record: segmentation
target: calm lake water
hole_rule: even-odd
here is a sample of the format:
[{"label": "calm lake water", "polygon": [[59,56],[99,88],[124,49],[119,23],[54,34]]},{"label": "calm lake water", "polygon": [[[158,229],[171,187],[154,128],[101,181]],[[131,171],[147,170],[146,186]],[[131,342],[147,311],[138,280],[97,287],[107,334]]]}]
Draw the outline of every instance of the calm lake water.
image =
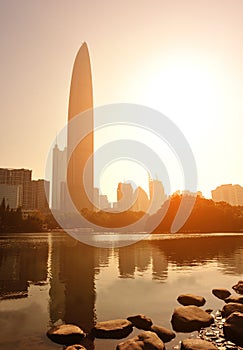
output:
[{"label": "calm lake water", "polygon": [[[176,300],[179,294],[189,292],[204,296],[207,301],[204,308],[220,309],[224,303],[211,294],[212,288],[221,287],[230,289],[239,279],[243,279],[243,235],[222,235],[204,236],[196,235],[192,237],[180,235],[173,239],[169,236],[157,236],[123,248],[96,248],[80,243],[64,233],[44,233],[42,234],[25,234],[0,236],[0,346],[1,350],[14,349],[62,349],[62,346],[51,342],[45,335],[48,328],[54,324],[69,323],[77,324],[87,332],[91,329],[95,322],[118,318],[123,318],[138,313],[143,313],[151,318],[155,324],[171,328],[170,320],[174,308],[179,305]],[[105,350],[114,349],[121,340],[97,340],[84,344],[88,349]],[[166,345],[167,350],[172,349],[182,338],[186,338],[189,334],[177,334],[176,340]],[[138,333],[135,329],[129,338]]]}]

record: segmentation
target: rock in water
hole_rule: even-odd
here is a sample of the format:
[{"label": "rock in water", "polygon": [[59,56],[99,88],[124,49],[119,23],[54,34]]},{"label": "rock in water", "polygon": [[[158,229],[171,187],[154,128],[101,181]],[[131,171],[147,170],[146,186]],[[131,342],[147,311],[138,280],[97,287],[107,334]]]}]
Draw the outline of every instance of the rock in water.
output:
[{"label": "rock in water", "polygon": [[231,295],[230,291],[226,290],[228,289],[220,288],[216,288],[218,289],[213,289],[212,292],[212,294],[216,296],[218,298],[222,300],[226,299],[227,298]]},{"label": "rock in water", "polygon": [[92,334],[96,337],[99,338],[106,338],[119,339],[127,337],[132,331],[133,330],[132,323],[126,319],[114,319],[116,320],[112,320],[100,322],[97,323],[92,330]]},{"label": "rock in water", "polygon": [[240,281],[235,285],[231,288],[237,293],[243,295],[243,282],[242,280]]},{"label": "rock in water", "polygon": [[237,303],[227,303],[229,304],[225,304],[222,310],[222,312],[224,316],[224,317],[228,317],[231,314],[236,311],[243,313],[243,304]]},{"label": "rock in water", "polygon": [[128,319],[132,324],[134,326],[139,329],[147,330],[151,330],[150,329],[152,325],[153,324],[151,319],[142,314],[140,314],[136,315],[127,317],[127,321]]},{"label": "rock in water", "polygon": [[234,303],[239,303],[243,304],[243,297],[237,296],[231,296],[223,300],[227,303],[231,303],[229,302]]},{"label": "rock in water", "polygon": [[75,325],[69,324],[64,324],[62,325],[53,327],[47,331],[47,337],[53,341],[53,342],[64,345],[70,345],[78,343],[85,337],[85,334],[82,329]]},{"label": "rock in water", "polygon": [[146,331],[142,333],[133,338],[129,339],[128,340],[117,345],[116,349],[119,350],[165,350],[165,346],[162,340],[153,332],[149,331]]},{"label": "rock in water", "polygon": [[181,350],[217,350],[217,348],[215,345],[208,341],[200,339],[184,339],[181,344]]},{"label": "rock in water", "polygon": [[204,311],[198,307],[196,306],[183,306],[175,309],[172,318],[171,322],[174,330],[178,332],[191,332],[196,330],[200,330],[201,327],[206,327],[211,325],[214,321],[214,320],[213,316]]},{"label": "rock in water", "polygon": [[238,312],[234,312],[228,316],[223,326],[224,334],[226,338],[234,342],[242,347],[243,345],[243,313]]},{"label": "rock in water", "polygon": [[153,325],[151,328],[151,331],[156,333],[161,340],[166,343],[166,342],[170,342],[171,340],[175,338],[176,334],[172,331],[164,327],[160,326]]},{"label": "rock in water", "polygon": [[206,301],[204,297],[195,295],[193,294],[180,294],[182,295],[178,296],[177,301],[181,304],[185,306],[192,305],[198,306],[202,306],[204,305]]}]

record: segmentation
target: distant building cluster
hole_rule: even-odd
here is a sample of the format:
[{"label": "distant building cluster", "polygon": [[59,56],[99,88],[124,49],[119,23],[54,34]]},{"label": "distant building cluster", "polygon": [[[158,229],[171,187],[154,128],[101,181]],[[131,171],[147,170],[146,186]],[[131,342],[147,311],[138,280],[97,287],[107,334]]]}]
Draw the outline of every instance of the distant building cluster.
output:
[{"label": "distant building cluster", "polygon": [[0,201],[1,203],[4,197],[5,201],[5,205],[12,209],[16,209],[20,207],[25,210],[34,210],[45,211],[49,208],[48,204],[49,194],[49,182],[42,179],[36,180],[32,180],[32,170],[26,169],[16,169],[0,168]]},{"label": "distant building cluster", "polygon": [[[118,184],[117,191],[117,201],[113,203],[109,202],[108,198],[106,194],[101,194],[99,188],[93,188],[93,202],[95,211],[104,210],[115,212],[120,212],[128,210],[139,212],[139,211],[148,212],[152,215],[160,208],[167,198],[165,194],[163,185],[161,181],[149,178],[149,198],[145,191],[140,186],[134,189],[130,183],[123,182]],[[66,177],[67,169],[67,148],[60,150],[56,143],[53,149],[53,158],[52,162],[53,166],[52,171],[52,209],[63,211],[68,211],[68,203],[69,203]]]},{"label": "distant building cluster", "polygon": [[130,182],[122,182],[118,183],[117,190],[117,201],[113,203],[110,203],[106,195],[99,194],[99,189],[95,187],[94,203],[97,209],[110,211],[115,212],[131,211],[138,212],[146,212],[151,215],[157,212],[163,204],[167,198],[164,191],[164,188],[161,181],[157,180],[153,180],[149,178],[149,197],[144,189],[140,186],[134,189]]},{"label": "distant building cluster", "polygon": [[243,206],[243,187],[237,184],[235,185],[230,184],[226,184],[224,185],[218,186],[216,189],[211,191],[212,195],[212,199],[216,202],[220,202],[223,201],[233,206]]}]

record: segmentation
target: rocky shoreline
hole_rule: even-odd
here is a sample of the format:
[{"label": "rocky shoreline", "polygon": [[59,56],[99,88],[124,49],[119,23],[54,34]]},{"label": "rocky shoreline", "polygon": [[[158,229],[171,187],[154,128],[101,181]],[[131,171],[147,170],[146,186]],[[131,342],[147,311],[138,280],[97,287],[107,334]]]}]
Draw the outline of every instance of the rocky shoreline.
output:
[{"label": "rocky shoreline", "polygon": [[125,319],[119,319],[100,322],[96,323],[87,335],[78,325],[66,324],[50,328],[47,332],[47,337],[54,342],[63,345],[65,350],[86,350],[84,345],[86,339],[93,339],[97,338],[108,339],[120,339],[127,338],[132,331],[134,327],[143,331],[134,337],[126,339],[116,346],[116,350],[162,350],[166,349],[165,344],[169,342],[176,337],[176,332],[188,333],[198,331],[198,337],[186,337],[177,345],[172,348],[176,350],[243,350],[243,296],[238,296],[243,294],[243,281],[240,281],[231,288],[238,294],[232,295],[229,290],[221,288],[213,289],[211,294],[225,302],[221,310],[203,310],[202,307],[206,302],[205,297],[192,294],[182,294],[178,296],[177,300],[182,306],[177,307],[174,311],[171,320],[173,331],[162,326],[158,325],[154,325],[152,320],[148,317],[141,314],[129,316]]}]

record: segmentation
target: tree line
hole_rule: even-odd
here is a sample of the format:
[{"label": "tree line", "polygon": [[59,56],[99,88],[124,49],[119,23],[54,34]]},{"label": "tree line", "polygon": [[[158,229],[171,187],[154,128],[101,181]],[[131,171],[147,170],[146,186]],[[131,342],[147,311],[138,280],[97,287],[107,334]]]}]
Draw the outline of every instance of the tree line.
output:
[{"label": "tree line", "polygon": [[[191,213],[184,225],[180,228],[179,232],[197,232],[201,233],[212,232],[239,232],[243,231],[243,206],[232,206],[225,202],[214,202],[213,200],[207,199],[197,196]],[[155,215],[150,217],[147,222],[147,231],[151,228],[154,220],[159,216],[160,217],[164,216],[163,219],[153,232],[154,233],[165,233],[169,232],[172,224],[178,211],[182,199],[182,195],[175,195],[170,198],[169,202],[165,202],[159,211]],[[189,202],[193,199],[188,196],[187,198]]]},{"label": "tree line", "polygon": [[[198,196],[196,197],[194,206],[189,217],[185,223],[178,232],[196,232],[200,233],[213,232],[243,232],[243,206],[232,206],[225,202],[216,202]],[[156,214],[149,216],[148,214],[141,212],[127,211],[118,213],[101,211],[95,212],[84,208],[81,213],[85,218],[93,224],[106,228],[117,228],[131,225],[139,220],[145,215],[144,225],[140,230],[155,233],[169,233],[182,199],[182,195],[174,195],[160,207]],[[5,199],[3,199],[0,208],[0,233],[15,232],[40,232],[44,230],[48,230],[61,228],[53,216],[50,210],[45,213],[35,213],[23,218],[21,207],[15,210],[9,208],[5,203]],[[65,227],[69,227],[68,224],[76,222],[70,213],[64,214],[65,220],[61,220],[65,223]],[[188,196],[188,203],[193,199]],[[154,229],[154,222],[159,223]]]}]

